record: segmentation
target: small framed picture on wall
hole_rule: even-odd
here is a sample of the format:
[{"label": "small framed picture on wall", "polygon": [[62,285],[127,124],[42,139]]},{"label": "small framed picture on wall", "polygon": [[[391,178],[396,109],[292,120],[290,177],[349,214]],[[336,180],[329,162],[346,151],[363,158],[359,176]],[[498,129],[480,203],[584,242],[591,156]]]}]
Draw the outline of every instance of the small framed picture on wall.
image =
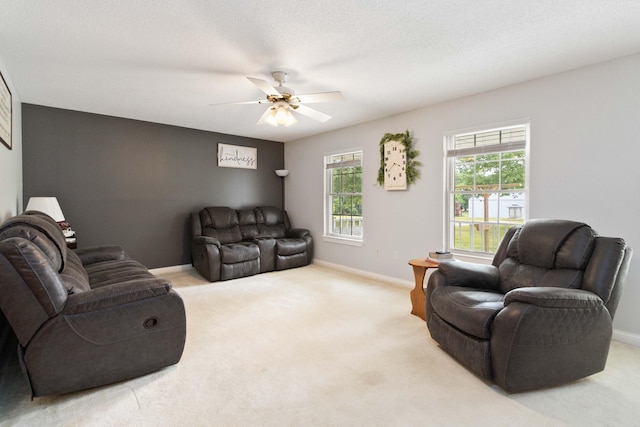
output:
[{"label": "small framed picture on wall", "polygon": [[224,144],[218,142],[218,147],[217,158],[219,167],[241,168],[246,169],[257,169],[257,148]]},{"label": "small framed picture on wall", "polygon": [[0,141],[10,149],[12,149],[12,95],[1,71],[0,72]]}]

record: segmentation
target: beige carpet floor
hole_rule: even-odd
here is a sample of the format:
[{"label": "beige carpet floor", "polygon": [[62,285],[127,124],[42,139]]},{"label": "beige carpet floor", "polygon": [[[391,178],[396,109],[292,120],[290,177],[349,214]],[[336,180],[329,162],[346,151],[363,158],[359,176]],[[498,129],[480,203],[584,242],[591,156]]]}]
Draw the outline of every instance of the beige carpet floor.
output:
[{"label": "beige carpet floor", "polygon": [[172,280],[186,305],[188,334],[185,351],[179,364],[141,378],[68,395],[30,399],[28,387],[17,365],[4,367],[0,383],[0,426],[376,426],[609,426],[640,425],[640,348],[613,341],[606,371],[582,380],[553,389],[510,395],[481,380],[455,362],[432,341],[422,320],[410,314],[409,288],[383,283],[316,265],[225,282],[208,283],[192,271],[163,275]]}]

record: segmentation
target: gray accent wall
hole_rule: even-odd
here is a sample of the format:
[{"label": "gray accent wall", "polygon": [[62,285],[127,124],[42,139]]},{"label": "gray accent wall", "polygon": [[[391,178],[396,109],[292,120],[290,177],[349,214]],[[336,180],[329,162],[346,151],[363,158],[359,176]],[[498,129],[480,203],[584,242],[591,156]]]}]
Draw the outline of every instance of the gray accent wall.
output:
[{"label": "gray accent wall", "polygon": [[[28,104],[22,104],[24,205],[33,196],[57,196],[66,218],[76,232],[79,247],[108,244],[120,244],[135,259],[152,268],[191,264],[190,249],[189,213],[207,206],[224,206],[243,208],[265,205],[282,206],[281,181],[273,172],[284,167],[284,148],[282,143],[234,136],[166,125]],[[217,167],[217,143],[257,147],[258,170]]]}]

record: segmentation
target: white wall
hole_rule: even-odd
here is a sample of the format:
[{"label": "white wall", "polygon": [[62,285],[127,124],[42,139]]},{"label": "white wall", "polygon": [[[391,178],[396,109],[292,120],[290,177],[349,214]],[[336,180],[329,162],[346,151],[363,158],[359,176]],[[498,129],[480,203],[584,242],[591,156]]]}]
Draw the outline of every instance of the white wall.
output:
[{"label": "white wall", "polygon": [[9,72],[0,55],[0,70],[12,94],[13,121],[12,134],[12,150],[9,150],[4,144],[0,143],[0,223],[21,210],[22,202],[22,136],[21,113],[21,103],[12,82]]},{"label": "white wall", "polygon": [[[426,256],[427,252],[441,247],[443,238],[443,135],[447,131],[529,117],[531,124],[530,202],[529,218],[551,217],[585,221],[602,235],[622,237],[633,247],[640,249],[640,219],[636,214],[640,209],[640,54],[632,56],[452,101],[427,108],[285,144],[285,167],[291,171],[286,183],[286,206],[294,225],[311,229],[316,241],[316,259],[402,280],[413,281],[411,269],[407,264],[408,259]],[[323,230],[323,156],[326,152],[361,146],[364,150],[363,210],[365,218],[364,245],[357,247],[325,242],[321,237]],[[397,133],[407,130],[413,131],[422,164],[421,178],[405,192],[387,192],[375,184],[379,163],[378,144],[385,132]],[[614,325],[615,329],[640,338],[640,259],[638,254],[633,260]],[[399,259],[392,259],[396,250]]]}]

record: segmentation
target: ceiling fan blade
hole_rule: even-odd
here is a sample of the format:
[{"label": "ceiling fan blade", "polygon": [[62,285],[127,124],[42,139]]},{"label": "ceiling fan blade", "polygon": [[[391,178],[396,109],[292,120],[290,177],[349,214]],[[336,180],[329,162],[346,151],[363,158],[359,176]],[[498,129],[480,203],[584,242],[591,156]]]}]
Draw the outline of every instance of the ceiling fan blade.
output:
[{"label": "ceiling fan blade", "polygon": [[266,120],[269,116],[271,113],[271,107],[270,107],[266,109],[266,110],[260,118],[256,124],[260,125],[263,124],[267,124],[268,122]]},{"label": "ceiling fan blade", "polygon": [[301,103],[313,103],[332,102],[343,101],[344,97],[341,92],[337,91],[332,92],[327,92],[311,94],[297,95],[296,96]]},{"label": "ceiling fan blade", "polygon": [[257,87],[261,90],[268,95],[280,95],[280,93],[270,84],[267,81],[260,79],[249,77],[246,78],[250,81]]},{"label": "ceiling fan blade", "polygon": [[329,115],[314,109],[307,107],[303,105],[297,105],[294,111],[299,113],[307,117],[311,118],[320,122],[325,122],[333,117]]},{"label": "ceiling fan blade", "polygon": [[270,102],[267,100],[258,100],[254,101],[237,102],[225,103],[219,103],[209,104],[209,106],[214,106],[233,105],[253,104],[260,104]]}]

